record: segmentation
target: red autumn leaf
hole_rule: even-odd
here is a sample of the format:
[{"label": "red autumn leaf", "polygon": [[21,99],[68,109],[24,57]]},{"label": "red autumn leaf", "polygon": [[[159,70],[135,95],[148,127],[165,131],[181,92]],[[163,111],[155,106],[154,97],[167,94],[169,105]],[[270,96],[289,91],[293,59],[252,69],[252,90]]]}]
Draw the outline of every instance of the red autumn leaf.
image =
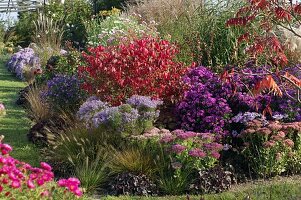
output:
[{"label": "red autumn leaf", "polygon": [[267,76],[255,84],[255,86],[253,90],[254,95],[258,95],[267,90],[268,90],[274,93],[274,95],[281,96],[283,95],[281,90],[277,84],[274,80],[271,75],[267,75]]},{"label": "red autumn leaf", "polygon": [[301,4],[297,4],[294,8],[294,12],[297,14],[301,15]]},{"label": "red autumn leaf", "polygon": [[284,76],[284,77],[288,79],[296,85],[300,87],[301,87],[301,80],[296,77],[292,75],[288,72],[286,72]]},{"label": "red autumn leaf", "polygon": [[239,37],[238,40],[239,43],[243,41],[248,41],[250,36],[250,35],[248,32],[244,34]]},{"label": "red autumn leaf", "polygon": [[281,20],[285,20],[290,21],[291,19],[291,15],[288,11],[281,7],[277,7],[276,9],[275,7],[275,15],[277,19]]}]

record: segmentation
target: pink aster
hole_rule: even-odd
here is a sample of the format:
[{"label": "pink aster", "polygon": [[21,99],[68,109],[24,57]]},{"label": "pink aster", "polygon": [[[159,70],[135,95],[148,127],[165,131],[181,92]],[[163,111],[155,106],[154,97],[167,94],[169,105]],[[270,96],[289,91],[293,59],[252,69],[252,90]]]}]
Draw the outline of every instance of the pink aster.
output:
[{"label": "pink aster", "polygon": [[0,149],[1,147],[1,152],[4,156],[5,155],[12,151],[12,147],[10,145],[6,144],[1,144]]},{"label": "pink aster", "polygon": [[31,189],[35,188],[35,186],[32,180],[28,179],[30,180],[27,180],[27,187]]},{"label": "pink aster", "polygon": [[16,180],[14,180],[13,182],[12,180],[11,187],[14,188],[20,188],[21,186],[21,185],[20,181]]},{"label": "pink aster", "polygon": [[52,170],[52,167],[48,164],[44,162],[41,162],[40,164],[41,168],[45,170],[50,171]]}]

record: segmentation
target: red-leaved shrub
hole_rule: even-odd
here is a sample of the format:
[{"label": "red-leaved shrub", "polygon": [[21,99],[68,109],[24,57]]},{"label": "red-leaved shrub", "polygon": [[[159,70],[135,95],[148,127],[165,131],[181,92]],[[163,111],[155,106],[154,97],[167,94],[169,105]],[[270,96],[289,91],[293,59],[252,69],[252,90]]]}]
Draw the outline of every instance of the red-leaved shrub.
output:
[{"label": "red-leaved shrub", "polygon": [[123,102],[127,98],[135,94],[139,95],[150,96],[153,98],[160,98],[166,102],[172,102],[176,100],[181,93],[181,78],[187,69],[182,63],[175,61],[178,50],[176,46],[165,40],[163,40],[149,36],[141,39],[136,39],[129,42],[123,42],[116,46],[105,47],[101,46],[89,48],[87,53],[82,53],[87,65],[79,67],[79,77],[83,79],[83,88],[91,94],[95,94],[103,100],[108,102],[114,105],[118,105]]}]

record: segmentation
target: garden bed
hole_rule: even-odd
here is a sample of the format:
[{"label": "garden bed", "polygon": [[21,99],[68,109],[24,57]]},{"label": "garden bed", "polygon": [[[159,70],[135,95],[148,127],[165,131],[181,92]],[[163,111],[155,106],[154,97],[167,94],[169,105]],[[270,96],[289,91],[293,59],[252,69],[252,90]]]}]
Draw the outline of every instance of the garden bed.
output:
[{"label": "garden bed", "polygon": [[[136,1],[110,3],[102,1],[89,2],[82,0],[66,0],[63,4],[55,1],[49,2],[41,12],[22,13],[14,27],[3,31],[3,52],[12,53],[0,70],[0,123],[0,130],[5,135],[0,140],[0,174],[0,194],[14,198],[24,195],[32,199],[44,198],[48,199],[57,198],[153,199],[294,199],[300,198],[301,151],[301,72],[299,56],[301,51],[301,4],[279,4],[267,0],[218,3],[196,0],[187,1],[173,0]],[[112,4],[118,6],[105,10],[100,9]],[[41,157],[45,162],[38,163]],[[6,37],[14,34],[18,37]]]}]

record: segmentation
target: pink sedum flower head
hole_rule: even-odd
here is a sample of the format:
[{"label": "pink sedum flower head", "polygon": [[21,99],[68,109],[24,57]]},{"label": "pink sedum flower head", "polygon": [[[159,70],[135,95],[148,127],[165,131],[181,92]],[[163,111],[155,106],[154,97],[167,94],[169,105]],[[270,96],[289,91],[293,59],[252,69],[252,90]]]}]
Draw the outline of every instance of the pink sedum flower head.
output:
[{"label": "pink sedum flower head", "polygon": [[293,147],[294,146],[294,142],[290,139],[286,139],[285,141],[284,139],[284,144],[289,147]]},{"label": "pink sedum flower head", "polygon": [[206,157],[206,153],[200,149],[196,148],[197,149],[193,149],[189,151],[189,155],[193,157],[203,158]]},{"label": "pink sedum flower head", "polygon": [[218,159],[220,158],[220,154],[217,152],[212,152],[211,155],[213,158]]},{"label": "pink sedum flower head", "polygon": [[185,146],[178,144],[176,144],[172,146],[172,151],[177,154],[179,154],[183,152],[186,148]]},{"label": "pink sedum flower head", "polygon": [[165,136],[161,138],[160,142],[163,143],[168,143],[173,141],[174,139],[173,135],[165,135]]}]

